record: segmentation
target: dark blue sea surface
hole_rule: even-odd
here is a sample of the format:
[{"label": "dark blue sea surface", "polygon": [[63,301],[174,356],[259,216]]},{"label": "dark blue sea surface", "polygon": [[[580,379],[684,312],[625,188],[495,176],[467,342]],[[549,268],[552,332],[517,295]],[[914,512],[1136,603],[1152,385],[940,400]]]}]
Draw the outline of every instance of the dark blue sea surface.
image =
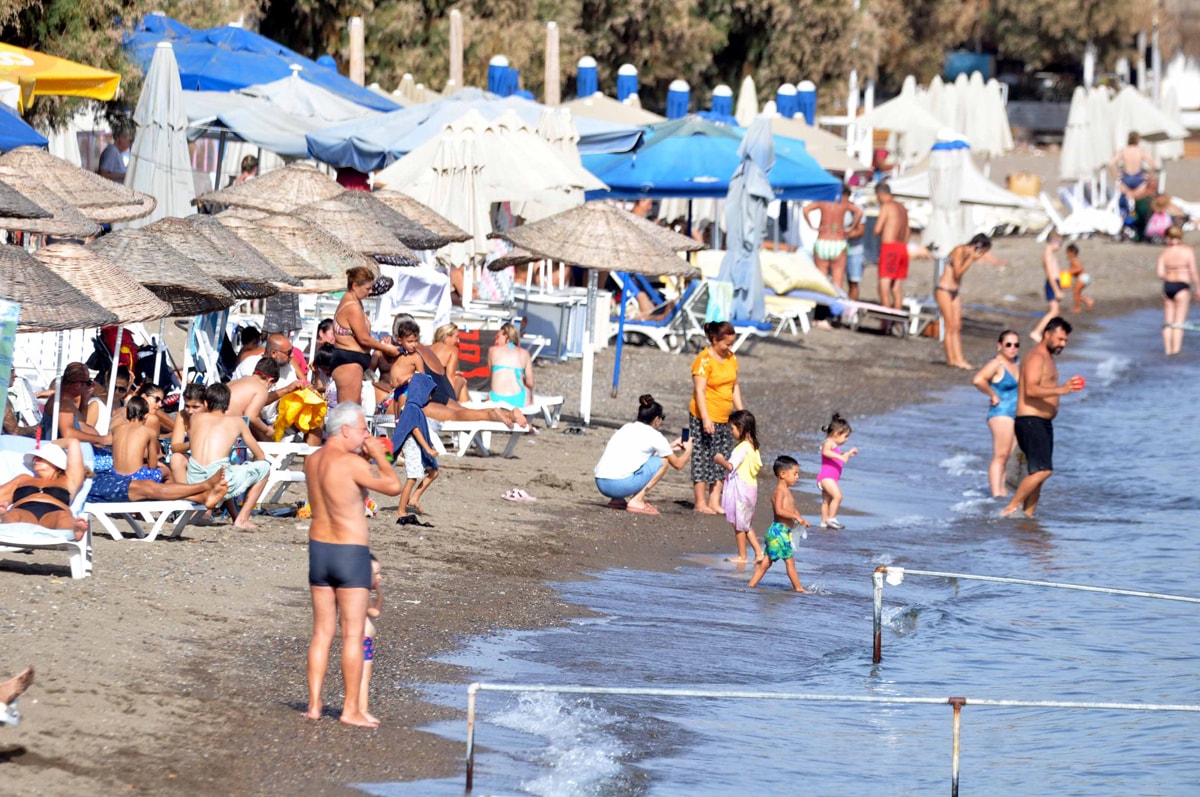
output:
[{"label": "dark blue sea surface", "polygon": [[[1036,519],[1000,520],[985,483],[990,441],[984,420],[987,400],[970,386],[950,390],[934,402],[854,422],[850,443],[862,451],[844,471],[844,532],[813,531],[797,544],[797,568],[810,595],[792,594],[781,566],[773,567],[758,590],[747,589],[748,574],[723,561],[724,551],[695,555],[670,573],[610,570],[591,580],[559,585],[563,599],[599,613],[563,628],[476,638],[451,658],[483,682],[741,690],[891,697],[944,697],[1120,703],[1199,704],[1197,604],[912,574],[884,591],[883,661],[872,665],[872,571],[879,565],[1200,596],[1200,535],[1196,534],[1197,396],[1200,356],[1187,352],[1169,361],[1161,355],[1160,316],[1147,312],[1108,322],[1102,331],[1075,335],[1060,360],[1061,372],[1087,377],[1085,392],[1064,398],[1056,430],[1055,468]],[[948,794],[951,776],[951,711],[947,706],[780,702],[716,699],[481,693],[475,793],[517,795]],[[961,793],[1019,795],[1200,794],[1200,716],[1195,713],[969,706],[962,713]],[[462,779],[359,785],[368,793],[387,796],[462,794]],[[463,685],[428,684],[424,691],[436,702],[465,707]],[[795,442],[805,471],[816,471],[819,441],[816,435]],[[796,501],[809,518],[820,518],[816,488],[805,478]],[[465,739],[465,722],[454,720],[431,729],[450,738]]]}]

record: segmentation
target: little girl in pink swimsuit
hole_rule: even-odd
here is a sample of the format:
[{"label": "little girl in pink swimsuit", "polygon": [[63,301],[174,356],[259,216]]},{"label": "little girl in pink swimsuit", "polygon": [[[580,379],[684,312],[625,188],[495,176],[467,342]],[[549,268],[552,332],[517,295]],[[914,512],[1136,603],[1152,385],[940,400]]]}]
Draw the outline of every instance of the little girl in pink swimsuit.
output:
[{"label": "little girl in pink swimsuit", "polygon": [[859,451],[854,447],[844,454],[839,447],[845,443],[851,432],[850,425],[836,411],[829,424],[821,428],[827,435],[821,450],[822,459],[816,482],[822,494],[821,527],[837,530],[845,528],[837,519],[837,513],[843,498],[839,483],[844,464]]}]

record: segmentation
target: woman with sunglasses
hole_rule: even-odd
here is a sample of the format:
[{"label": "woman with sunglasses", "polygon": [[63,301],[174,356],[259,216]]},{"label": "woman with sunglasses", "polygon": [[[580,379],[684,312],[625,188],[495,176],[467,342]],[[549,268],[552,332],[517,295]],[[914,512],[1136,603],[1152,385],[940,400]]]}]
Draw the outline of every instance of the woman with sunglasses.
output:
[{"label": "woman with sunglasses", "polygon": [[1014,431],[1018,392],[1019,368],[1017,363],[1021,336],[1013,330],[1005,330],[1000,334],[997,346],[999,353],[976,373],[973,383],[980,391],[989,396],[991,404],[987,414],[987,423],[993,439],[993,452],[988,471],[990,489],[992,497],[1007,497],[1005,474],[1008,460],[1015,451],[1016,440]]}]

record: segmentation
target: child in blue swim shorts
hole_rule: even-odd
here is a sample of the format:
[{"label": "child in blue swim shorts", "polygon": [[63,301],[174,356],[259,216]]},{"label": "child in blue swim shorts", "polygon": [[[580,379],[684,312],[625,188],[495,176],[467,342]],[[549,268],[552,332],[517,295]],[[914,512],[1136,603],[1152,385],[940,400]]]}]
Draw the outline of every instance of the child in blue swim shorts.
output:
[{"label": "child in blue swim shorts", "polygon": [[792,527],[797,524],[806,528],[810,525],[797,511],[791,490],[800,478],[799,464],[793,457],[781,456],[774,461],[773,470],[777,480],[772,497],[773,523],[766,531],[765,542],[766,557],[756,565],[755,571],[749,582],[750,588],[757,585],[775,561],[781,560],[785,562],[786,572],[794,590],[798,592],[805,592],[799,580],[795,566],[792,536]]}]

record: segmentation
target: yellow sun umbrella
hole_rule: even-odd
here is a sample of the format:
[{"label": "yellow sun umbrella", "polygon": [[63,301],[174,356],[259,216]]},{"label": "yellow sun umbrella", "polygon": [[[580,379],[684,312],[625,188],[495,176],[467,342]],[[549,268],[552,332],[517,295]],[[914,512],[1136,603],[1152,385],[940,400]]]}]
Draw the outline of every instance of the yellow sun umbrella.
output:
[{"label": "yellow sun umbrella", "polygon": [[23,112],[37,96],[75,96],[105,101],[115,99],[121,78],[118,74],[0,42],[0,81],[8,81],[20,85],[19,110]]}]

